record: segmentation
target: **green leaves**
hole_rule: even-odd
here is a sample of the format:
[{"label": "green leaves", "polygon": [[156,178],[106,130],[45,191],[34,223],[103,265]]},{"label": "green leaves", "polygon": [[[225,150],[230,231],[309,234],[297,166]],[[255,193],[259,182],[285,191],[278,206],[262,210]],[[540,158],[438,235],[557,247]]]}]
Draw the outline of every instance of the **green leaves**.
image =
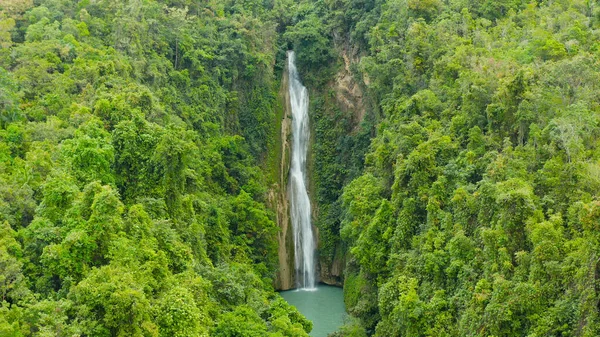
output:
[{"label": "green leaves", "polygon": [[250,258],[253,264],[264,263],[270,272],[274,271],[277,264],[276,259],[276,235],[279,230],[277,226],[271,219],[263,205],[253,200],[248,193],[242,190],[238,196],[232,201],[232,214],[230,222],[230,227],[233,237],[234,242],[238,247],[234,254],[236,261],[242,261],[246,258]]},{"label": "green leaves", "polygon": [[249,337],[258,337],[267,335],[267,328],[258,315],[254,311],[247,307],[243,306],[239,306],[232,312],[224,315],[222,321],[211,332],[211,336],[224,337],[232,336]]},{"label": "green leaves", "polygon": [[274,293],[270,281],[276,266],[276,225],[264,203],[267,183],[262,170],[275,136],[274,102],[276,28],[270,5],[255,1],[230,3],[177,1],[147,1],[132,3],[109,1],[52,1],[6,0],[0,6],[0,224],[6,227],[0,239],[0,335],[23,336],[205,336],[240,305],[248,310],[235,316],[251,317],[259,331],[305,337],[309,323],[289,306],[279,305],[269,317]]},{"label": "green leaves", "polygon": [[[303,76],[310,74],[309,70],[318,71],[324,71],[333,59],[331,44],[331,37],[327,25],[323,20],[323,14],[318,5],[306,1],[307,10],[293,25],[286,28],[283,38],[287,45],[285,48],[294,50],[297,56],[297,66]],[[309,78],[305,80],[315,83],[319,83],[321,79],[317,78]]]},{"label": "green leaves", "polygon": [[142,285],[132,272],[124,267],[106,266],[91,272],[87,278],[74,287],[69,297],[74,303],[81,333],[103,336],[109,336],[113,334],[120,336],[157,336],[157,327],[152,321],[152,314],[149,300],[144,293]]},{"label": "green leaves", "polygon": [[0,126],[4,127],[8,124],[20,120],[22,116],[19,108],[17,90],[15,82],[12,79],[10,75],[4,68],[0,67],[0,88],[3,88],[0,92]]},{"label": "green leaves", "polygon": [[206,324],[206,313],[202,315],[189,291],[185,288],[181,287],[175,287],[163,296],[157,309],[157,322],[160,328],[160,336],[174,336],[179,337],[192,336],[208,336],[208,327],[202,324]]},{"label": "green leaves", "polygon": [[[595,227],[596,180],[598,99],[589,94],[596,91],[598,70],[589,68],[599,60],[588,52],[597,48],[586,39],[596,26],[584,5],[566,2],[531,5],[521,1],[381,1],[372,9],[366,7],[354,22],[344,22],[346,35],[357,33],[360,26],[371,22],[366,49],[361,47],[360,75],[383,114],[365,160],[363,174],[344,186],[341,239],[348,246],[345,276],[345,297],[349,312],[358,317],[366,331],[381,336],[526,336],[598,334],[600,324],[590,305],[596,277],[589,270],[598,264],[589,252],[598,248],[597,236],[589,231]],[[368,307],[375,296],[379,308]],[[557,17],[559,25],[549,23],[549,17]],[[353,12],[349,7],[335,18]],[[590,22],[586,29],[581,22]]]},{"label": "green leaves", "polygon": [[79,127],[75,134],[75,138],[67,140],[62,143],[62,149],[65,159],[70,162],[74,175],[84,184],[95,181],[105,184],[109,184],[114,182],[114,176],[112,172],[114,157],[114,150],[110,142],[110,134],[104,129],[100,120],[96,119],[91,119]]},{"label": "green leaves", "polygon": [[380,182],[372,174],[366,174],[351,182],[346,188],[342,196],[343,204],[347,210],[347,216],[343,223],[341,234],[343,238],[352,242],[358,239],[360,232],[364,230],[380,204],[382,189]]},{"label": "green leaves", "polygon": [[11,228],[7,221],[0,224],[0,293],[1,304],[0,307],[8,306],[10,304],[16,305],[28,300],[30,295],[27,283],[22,271],[22,262],[20,261],[22,254],[21,245],[15,240],[16,234]]}]

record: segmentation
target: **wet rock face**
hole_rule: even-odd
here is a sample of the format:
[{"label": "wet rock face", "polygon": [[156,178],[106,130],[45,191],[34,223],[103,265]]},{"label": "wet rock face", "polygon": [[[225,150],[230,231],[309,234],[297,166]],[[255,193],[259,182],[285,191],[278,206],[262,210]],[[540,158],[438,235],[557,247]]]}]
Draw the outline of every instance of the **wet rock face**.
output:
[{"label": "wet rock face", "polygon": [[[333,81],[329,85],[335,94],[335,100],[334,104],[350,119],[352,127],[352,133],[357,132],[366,115],[369,106],[368,101],[365,97],[363,89],[368,80],[364,74],[357,77],[357,74],[352,71],[353,66],[361,62],[357,54],[348,48],[344,48],[341,53],[343,61],[343,65],[336,74]],[[319,262],[319,269],[320,281],[330,285],[343,286],[344,280],[344,270],[346,266],[346,250],[339,244],[335,249],[334,257],[321,258]]]},{"label": "wet rock face", "polygon": [[336,95],[336,102],[339,108],[346,113],[352,115],[352,124],[357,128],[364,119],[366,112],[366,106],[363,97],[363,90],[353,75],[351,70],[352,64],[358,63],[358,59],[352,59],[347,52],[343,52],[341,55],[344,61],[344,65],[336,75],[334,84],[333,85]]},{"label": "wet rock face", "polygon": [[[343,253],[340,251],[331,262],[327,261],[320,261],[320,281],[326,284],[330,285],[339,286],[343,286],[344,276],[343,272],[345,267],[345,259]],[[338,246],[337,250],[341,250]]]},{"label": "wet rock face", "polygon": [[295,281],[293,235],[291,228],[290,214],[287,188],[288,175],[290,167],[290,153],[291,111],[288,87],[289,81],[287,71],[284,71],[279,96],[280,103],[283,108],[282,120],[276,122],[281,122],[280,145],[281,159],[277,168],[278,174],[278,182],[269,190],[269,200],[273,210],[275,211],[276,221],[281,230],[278,234],[278,241],[279,247],[278,251],[279,267],[274,286],[278,290],[287,290],[293,288]]}]

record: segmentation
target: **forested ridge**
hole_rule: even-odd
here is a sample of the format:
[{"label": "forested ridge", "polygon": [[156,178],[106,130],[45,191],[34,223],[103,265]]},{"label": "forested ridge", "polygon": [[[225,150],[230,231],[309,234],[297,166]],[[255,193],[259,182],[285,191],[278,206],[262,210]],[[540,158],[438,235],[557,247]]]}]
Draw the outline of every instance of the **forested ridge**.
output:
[{"label": "forested ridge", "polygon": [[267,154],[273,148],[277,85],[274,70],[277,36],[274,10],[252,2],[224,1],[134,1],[8,0],[0,2],[0,305],[0,336],[306,336],[312,325],[273,291],[272,279],[277,266],[276,224],[265,202],[270,173],[266,170]]},{"label": "forested ridge", "polygon": [[[306,336],[312,324],[278,296],[272,286],[277,269],[277,225],[267,195],[274,181],[281,149],[278,125],[283,109],[277,97],[287,49],[295,49],[303,82],[310,89],[313,138],[310,167],[321,265],[343,260],[344,297],[350,318],[337,336],[600,336],[600,128],[600,4],[592,0],[525,1],[401,0],[170,0],[2,0],[0,12],[0,336]],[[337,86],[342,71],[349,72],[360,93],[361,106],[340,106]]]},{"label": "forested ridge", "polygon": [[[350,1],[327,1],[332,35],[359,49],[354,73],[364,82],[367,91],[376,101],[376,134],[368,147],[362,172],[352,178],[353,173],[337,169],[346,176],[342,193],[328,202],[339,216],[325,223],[333,234],[338,223],[341,242],[348,254],[344,287],[347,310],[359,320],[348,325],[341,336],[600,336],[600,276],[599,129],[600,78],[599,47],[600,9],[596,1],[444,1],[430,0]],[[339,141],[341,151],[330,162],[343,164],[348,142]],[[370,129],[369,121],[364,121],[363,128]]]}]

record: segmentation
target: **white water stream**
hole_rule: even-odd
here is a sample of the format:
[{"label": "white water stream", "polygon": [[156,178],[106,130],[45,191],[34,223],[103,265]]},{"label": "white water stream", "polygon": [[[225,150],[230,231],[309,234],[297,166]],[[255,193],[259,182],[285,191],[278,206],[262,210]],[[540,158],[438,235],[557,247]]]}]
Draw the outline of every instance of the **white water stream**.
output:
[{"label": "white water stream", "polygon": [[307,191],[308,180],[306,170],[307,152],[310,134],[308,111],[309,99],[307,89],[301,84],[295,63],[295,55],[293,51],[288,51],[289,92],[292,112],[292,140],[290,178],[290,195],[291,217],[294,236],[296,282],[298,289],[315,290],[315,242],[312,229],[310,200]]}]

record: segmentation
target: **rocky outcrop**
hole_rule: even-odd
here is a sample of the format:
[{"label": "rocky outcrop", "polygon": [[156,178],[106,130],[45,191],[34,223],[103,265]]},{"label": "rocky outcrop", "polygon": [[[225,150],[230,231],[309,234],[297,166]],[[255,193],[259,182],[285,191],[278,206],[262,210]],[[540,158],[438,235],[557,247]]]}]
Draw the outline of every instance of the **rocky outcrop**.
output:
[{"label": "rocky outcrop", "polygon": [[339,246],[337,246],[334,258],[332,261],[327,261],[321,260],[319,264],[320,274],[320,281],[326,284],[330,285],[339,286],[343,286],[344,278],[344,274],[343,274],[346,262],[345,253],[342,248]]},{"label": "rocky outcrop", "polygon": [[[367,111],[368,105],[365,99],[363,90],[364,84],[368,79],[364,78],[356,78],[356,74],[352,70],[353,65],[359,64],[359,59],[355,52],[351,51],[349,48],[345,48],[341,54],[343,61],[343,65],[336,74],[333,81],[329,85],[330,89],[335,93],[335,99],[333,103],[347,116],[350,117],[353,133],[358,131]],[[319,259],[319,269],[320,281],[330,285],[343,286],[344,278],[344,271],[346,264],[346,250],[339,244],[335,249],[334,258],[329,257]]]},{"label": "rocky outcrop", "polygon": [[352,59],[345,50],[341,55],[344,62],[343,66],[336,75],[333,87],[336,94],[336,100],[337,104],[343,112],[347,113],[352,115],[352,123],[356,130],[365,117],[366,111],[366,106],[363,97],[363,91],[360,85],[354,77],[351,69],[352,65],[358,63],[358,59]]}]

